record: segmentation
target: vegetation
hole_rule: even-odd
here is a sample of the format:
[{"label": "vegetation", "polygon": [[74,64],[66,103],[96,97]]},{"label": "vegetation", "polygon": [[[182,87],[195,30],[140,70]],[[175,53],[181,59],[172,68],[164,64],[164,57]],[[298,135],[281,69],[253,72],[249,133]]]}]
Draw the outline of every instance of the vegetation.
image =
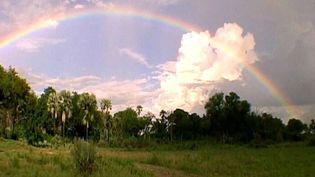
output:
[{"label": "vegetation", "polygon": [[[313,119],[310,125],[304,124],[300,119],[291,118],[286,126],[280,119],[268,113],[259,113],[251,111],[251,105],[247,100],[243,100],[235,93],[217,93],[209,97],[204,107],[206,112],[203,116],[180,109],[169,111],[161,110],[157,118],[153,113],[142,113],[143,108],[140,104],[134,109],[130,107],[115,113],[111,115],[112,103],[109,99],[97,100],[94,94],[72,92],[67,90],[57,91],[51,87],[46,88],[40,96],[36,96],[24,79],[20,78],[13,68],[5,69],[0,66],[0,138],[0,160],[0,167],[5,170],[7,166],[20,169],[14,172],[11,168],[0,172],[0,176],[18,176],[22,174],[34,176],[54,176],[57,170],[59,176],[67,176],[74,173],[73,169],[81,174],[97,176],[153,176],[148,171],[154,173],[162,168],[174,169],[197,176],[257,176],[296,176],[307,176],[307,172],[296,168],[308,163],[310,159],[315,160],[313,156],[308,156],[315,143],[315,123]],[[103,148],[125,148],[134,150],[134,154],[129,152],[105,149]],[[93,143],[99,147],[100,158],[96,157],[96,148],[87,142]],[[34,147],[47,147],[43,150],[24,145],[23,140]],[[13,148],[22,147],[17,151],[8,151],[11,147]],[[315,171],[312,167],[306,165],[306,170]],[[72,154],[73,164],[63,159],[71,159]],[[149,164],[160,167],[149,167],[143,164]],[[174,171],[175,176],[183,175]],[[76,141],[84,138],[86,142]],[[6,139],[21,140],[16,142]],[[291,169],[297,169],[295,174]],[[139,154],[141,159],[134,155]],[[274,169],[276,165],[280,170]],[[32,151],[36,151],[34,157]],[[225,163],[224,168],[220,164]],[[290,169],[287,173],[284,169]],[[261,149],[255,148],[270,147]],[[72,149],[70,154],[68,149]]]},{"label": "vegetation", "polygon": [[13,68],[6,70],[0,66],[0,96],[1,100],[0,105],[0,135],[5,138],[17,139],[20,138],[25,138],[29,144],[37,146],[50,145],[52,140],[59,136],[66,140],[72,140],[75,138],[81,138],[90,139],[96,142],[101,142],[111,146],[136,144],[144,141],[157,142],[167,142],[193,140],[197,140],[213,138],[219,142],[226,143],[276,143],[286,141],[301,141],[314,134],[314,119],[309,126],[299,120],[294,118],[290,119],[287,125],[284,125],[281,119],[267,113],[260,113],[252,112],[250,103],[246,100],[242,100],[236,93],[232,92],[228,94],[220,93],[216,93],[209,98],[204,107],[206,114],[201,117],[195,113],[189,113],[184,110],[179,109],[169,112],[161,110],[159,117],[149,112],[141,116],[143,108],[140,104],[135,109],[128,108],[111,115],[112,103],[110,99],[103,99],[99,101],[99,107],[95,95],[88,93],[82,93],[72,92],[65,90],[58,92],[53,88],[49,87],[44,90],[43,94],[38,97],[34,94],[25,80],[20,78]]},{"label": "vegetation", "polygon": [[72,155],[75,166],[79,173],[80,174],[90,175],[95,170],[96,166],[96,160],[97,156],[95,147],[87,142],[81,141],[77,141],[74,143],[74,147],[72,148],[71,155]]},{"label": "vegetation", "polygon": [[[303,143],[287,143],[272,145],[267,148],[256,149],[241,145],[233,145],[210,143],[202,141],[190,142],[160,145],[146,149],[138,149],[128,150],[105,148],[97,147],[97,151],[100,158],[96,158],[96,162],[97,166],[91,176],[96,177],[100,176],[109,177],[150,177],[159,175],[164,177],[171,176],[175,177],[179,176],[184,177],[192,176],[207,177],[213,177],[232,176],[239,177],[243,176],[256,177],[268,177],[272,176],[283,177],[303,177],[312,176],[315,170],[315,166],[311,165],[315,161],[314,147],[307,146]],[[0,176],[43,176],[53,177],[79,176],[67,147],[62,146],[58,148],[36,148],[17,141],[0,139]],[[190,148],[197,143],[193,150]]]}]

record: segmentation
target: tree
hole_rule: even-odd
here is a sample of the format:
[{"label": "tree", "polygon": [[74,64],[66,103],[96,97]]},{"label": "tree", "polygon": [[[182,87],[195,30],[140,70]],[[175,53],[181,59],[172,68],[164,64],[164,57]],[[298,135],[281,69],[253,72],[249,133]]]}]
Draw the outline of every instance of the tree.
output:
[{"label": "tree", "polygon": [[206,119],[209,119],[210,121],[210,130],[213,135],[218,136],[222,136],[223,132],[223,128],[222,124],[225,122],[224,109],[224,93],[220,92],[215,94],[211,97],[209,99],[206,103],[204,108],[206,109]]},{"label": "tree", "polygon": [[166,119],[167,115],[167,112],[165,110],[161,110],[160,113],[161,120],[162,119]]},{"label": "tree", "polygon": [[283,139],[283,135],[285,126],[279,118],[275,117],[273,117],[273,115],[267,113],[263,113],[259,115],[257,114],[253,115],[252,113],[251,117],[253,117],[255,122],[250,126],[254,129],[254,130],[256,138],[263,140],[272,140],[278,142],[282,141]]},{"label": "tree", "polygon": [[100,103],[102,112],[104,113],[104,127],[106,128],[107,132],[107,142],[109,143],[110,134],[111,122],[111,116],[109,111],[112,109],[112,104],[111,100],[107,99],[102,99]]},{"label": "tree", "polygon": [[0,107],[1,111],[4,116],[4,122],[6,122],[5,126],[3,126],[3,128],[7,128],[7,124],[12,130],[12,132],[14,132],[15,126],[23,117],[24,112],[28,102],[28,99],[33,97],[34,95],[25,79],[20,78],[18,74],[15,70],[15,69],[10,67],[7,71],[1,65],[0,67]]},{"label": "tree", "polygon": [[287,138],[291,140],[296,141],[302,140],[302,131],[306,129],[306,127],[302,122],[301,120],[292,118],[292,119],[289,120],[287,126],[286,125]]},{"label": "tree", "polygon": [[198,114],[194,113],[190,115],[189,114],[189,118],[190,124],[188,132],[190,132],[190,136],[192,136],[192,139],[196,139],[196,138],[198,134],[201,134],[201,131],[202,127],[201,129],[202,120],[200,116]]},{"label": "tree", "polygon": [[224,96],[224,93],[217,93],[211,97],[209,99],[205,106],[206,112],[206,118],[210,119],[211,133],[217,137],[221,137],[222,142],[231,141],[249,141],[253,136],[253,132],[252,132],[248,123],[250,114],[250,104],[245,100],[240,100],[240,98],[235,92],[230,92],[229,94]]},{"label": "tree", "polygon": [[153,129],[154,121],[156,121],[156,118],[154,114],[150,112],[147,112],[142,118],[146,121],[147,121],[144,130],[143,128],[143,133],[145,140],[148,136],[150,142],[151,137],[151,133],[152,134],[154,133]]},{"label": "tree", "polygon": [[150,131],[154,132],[153,136],[157,137],[155,138],[164,139],[166,136],[167,138],[167,112],[163,110],[160,111],[160,116],[159,118],[155,118],[155,121],[152,121],[152,130]]},{"label": "tree", "polygon": [[127,108],[127,109],[118,112],[114,114],[115,123],[117,133],[121,135],[126,137],[131,136],[135,137],[138,136],[139,132],[145,128],[146,123],[147,122],[143,119],[138,118],[137,113],[136,111],[131,108]]},{"label": "tree", "polygon": [[96,98],[94,94],[84,93],[80,95],[80,98],[78,102],[79,106],[84,112],[83,122],[86,126],[86,138],[88,141],[89,130],[89,126],[94,117],[94,112],[96,111],[97,107],[97,103]]},{"label": "tree", "polygon": [[188,132],[191,121],[189,119],[189,113],[181,109],[176,109],[176,110],[172,112],[168,118],[170,124],[169,127],[171,138],[171,142],[175,136],[175,138],[177,138],[179,138],[182,142],[183,138],[188,138],[188,136],[189,132]]},{"label": "tree", "polygon": [[312,119],[310,124],[309,127],[310,133],[313,133],[311,134],[315,133],[315,120],[313,119]]},{"label": "tree", "polygon": [[71,118],[72,101],[71,96],[71,92],[64,90],[60,92],[58,96],[59,101],[59,105],[61,113],[62,130],[62,134],[64,137],[65,131],[65,125],[66,121],[70,116]]},{"label": "tree", "polygon": [[141,113],[143,109],[144,108],[140,105],[139,104],[136,108],[137,112],[137,114],[139,117]]},{"label": "tree", "polygon": [[111,100],[107,99],[102,99],[100,102],[100,107],[103,113],[105,111],[106,114],[107,112],[107,115],[112,108],[112,104]]},{"label": "tree", "polygon": [[50,134],[54,134],[55,128],[55,120],[54,116],[55,114],[53,110],[52,112],[52,107],[49,108],[48,100],[51,93],[56,93],[55,89],[52,88],[52,87],[48,87],[44,89],[44,91],[38,99],[37,102],[35,109],[34,117],[36,117],[37,118],[39,122],[39,126],[43,128],[46,132]]},{"label": "tree", "polygon": [[86,124],[83,124],[83,118],[85,115],[85,111],[80,108],[79,102],[81,98],[81,95],[76,92],[72,92],[71,97],[72,106],[71,109],[71,117],[67,120],[66,129],[66,135],[72,138],[77,137],[86,137]]},{"label": "tree", "polygon": [[170,140],[172,143],[173,139],[173,129],[175,128],[173,128],[175,124],[176,114],[171,113],[166,119],[167,119],[167,132],[168,132],[170,136]]},{"label": "tree", "polygon": [[47,108],[51,115],[51,118],[54,119],[54,130],[56,133],[56,131],[58,127],[58,119],[57,121],[58,116],[59,106],[59,102],[58,97],[56,91],[51,91],[53,92],[50,92],[48,97],[47,104]]}]

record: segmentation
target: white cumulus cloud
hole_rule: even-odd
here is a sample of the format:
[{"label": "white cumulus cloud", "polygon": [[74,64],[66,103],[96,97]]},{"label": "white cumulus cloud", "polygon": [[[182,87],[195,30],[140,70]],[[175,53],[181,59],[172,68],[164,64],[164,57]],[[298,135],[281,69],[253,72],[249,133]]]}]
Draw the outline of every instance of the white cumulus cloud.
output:
[{"label": "white cumulus cloud", "polygon": [[224,24],[224,26],[218,29],[214,35],[212,35],[207,31],[198,33],[194,32],[184,34],[181,41],[181,45],[178,52],[178,56],[175,62],[168,62],[160,66],[159,67],[158,78],[160,81],[160,94],[157,98],[155,108],[156,110],[165,109],[173,109],[179,107],[189,111],[191,111],[204,104],[205,99],[207,99],[209,93],[215,89],[215,84],[219,82],[238,80],[242,79],[242,72],[245,66],[253,63],[258,60],[258,59],[254,50],[255,44],[253,35],[249,33],[243,34],[243,30],[238,24]]}]

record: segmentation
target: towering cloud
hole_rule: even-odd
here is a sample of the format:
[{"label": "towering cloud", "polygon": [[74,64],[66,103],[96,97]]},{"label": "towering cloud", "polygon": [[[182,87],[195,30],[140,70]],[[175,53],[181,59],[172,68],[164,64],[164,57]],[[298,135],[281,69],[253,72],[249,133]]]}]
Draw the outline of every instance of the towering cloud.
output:
[{"label": "towering cloud", "polygon": [[160,81],[160,94],[157,99],[155,107],[157,110],[162,109],[172,109],[180,107],[190,111],[201,106],[207,98],[209,93],[215,89],[215,85],[219,82],[238,80],[242,79],[242,72],[245,66],[253,63],[258,60],[258,59],[254,50],[255,42],[253,35],[249,33],[243,35],[243,30],[238,24],[224,24],[224,26],[218,29],[214,35],[211,35],[208,31],[197,33],[198,32],[193,32],[183,35],[177,57],[176,61],[166,63],[160,66],[159,67],[158,78]]}]

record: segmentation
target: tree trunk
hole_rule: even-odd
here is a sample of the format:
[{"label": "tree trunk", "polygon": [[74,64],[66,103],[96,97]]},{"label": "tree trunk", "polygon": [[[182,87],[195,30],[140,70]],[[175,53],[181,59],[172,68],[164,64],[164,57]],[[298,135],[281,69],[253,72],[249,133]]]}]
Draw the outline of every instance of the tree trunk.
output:
[{"label": "tree trunk", "polygon": [[87,120],[86,125],[87,123],[86,130],[86,139],[88,142],[88,132],[89,126],[89,122]]},{"label": "tree trunk", "polygon": [[110,131],[108,127],[107,132],[107,139],[108,145],[110,142],[109,138],[110,136]]},{"label": "tree trunk", "polygon": [[171,137],[171,142],[173,142],[173,125],[171,125],[171,133],[170,131]]},{"label": "tree trunk", "polygon": [[62,126],[63,130],[62,131],[62,135],[64,139],[65,127],[65,123],[63,121]]}]

